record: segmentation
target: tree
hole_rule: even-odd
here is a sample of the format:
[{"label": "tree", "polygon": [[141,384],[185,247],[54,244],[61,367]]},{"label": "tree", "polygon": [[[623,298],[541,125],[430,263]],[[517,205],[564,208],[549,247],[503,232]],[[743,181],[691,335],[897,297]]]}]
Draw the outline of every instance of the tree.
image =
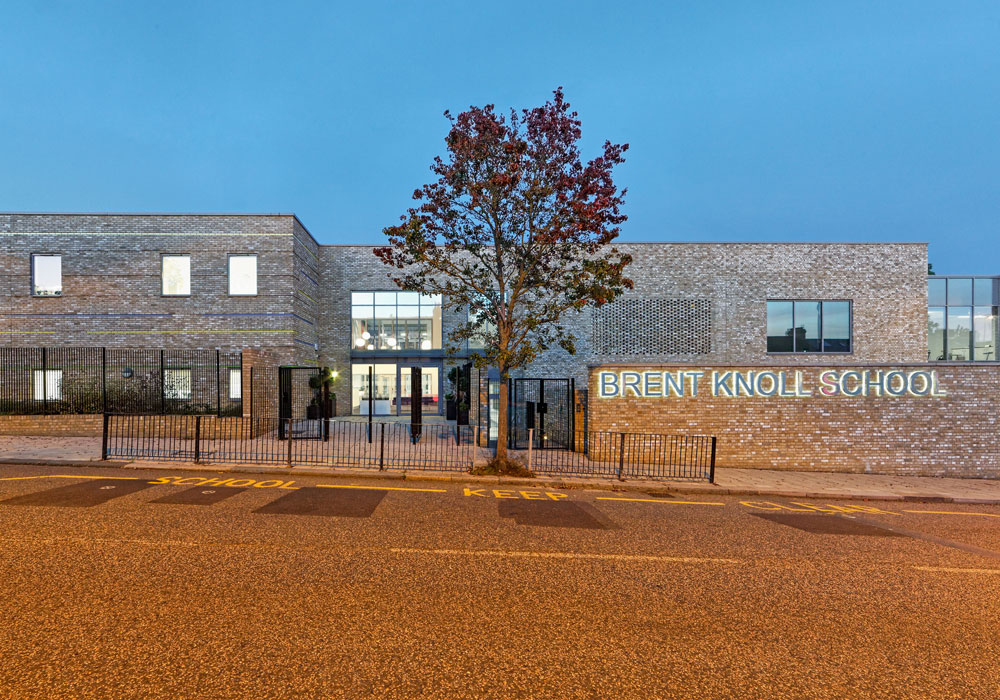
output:
[{"label": "tree", "polygon": [[483,349],[469,354],[477,367],[496,366],[501,376],[498,424],[497,458],[506,465],[507,380],[513,370],[526,367],[543,351],[556,345],[575,354],[574,336],[559,323],[564,314],[606,304],[634,285],[623,273],[632,257],[607,246],[619,235],[619,227],[627,218],[621,211],[626,191],[617,189],[611,173],[629,146],[604,142],[602,154],[583,164],[578,146],[582,124],[559,88],[545,105],[504,116],[494,111],[494,106],[473,107],[455,117],[445,112],[451,124],[446,140],[447,158],[435,157],[431,170],[438,178],[413,192],[418,204],[401,217],[401,223],[384,229],[390,244],[374,251],[393,270],[389,275],[400,288],[443,296],[446,307],[469,310],[469,319],[450,332],[448,351],[453,354],[465,340],[477,340]]}]

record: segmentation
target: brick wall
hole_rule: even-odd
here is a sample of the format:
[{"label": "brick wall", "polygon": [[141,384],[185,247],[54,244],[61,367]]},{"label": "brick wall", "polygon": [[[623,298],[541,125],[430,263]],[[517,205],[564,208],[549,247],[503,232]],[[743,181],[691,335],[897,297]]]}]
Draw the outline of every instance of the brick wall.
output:
[{"label": "brick wall", "polygon": [[[1000,366],[947,364],[919,365],[792,366],[779,367],[676,365],[639,365],[591,367],[588,423],[591,430],[673,434],[705,434],[718,436],[718,466],[734,467],[911,475],[1000,478]],[[675,371],[696,369],[705,372],[705,382],[712,372],[785,370],[788,375],[801,370],[803,386],[814,389],[813,397],[714,397],[702,386],[697,397],[644,398],[599,398],[598,375],[600,371]],[[820,396],[816,391],[821,373],[827,370],[868,372],[898,370],[905,372],[936,370],[940,387],[948,396]]]},{"label": "brick wall", "polygon": [[71,415],[0,415],[0,435],[32,435],[66,437],[101,437],[103,416],[90,414],[84,415]]},{"label": "brick wall", "polygon": [[[306,333],[296,315],[293,251],[295,216],[0,214],[0,343],[12,346],[59,345],[122,347],[213,349],[269,348],[293,362],[297,357],[297,335]],[[31,255],[35,253],[62,254],[63,295],[59,297],[31,297]],[[191,258],[191,295],[187,297],[161,297],[161,254],[190,254]],[[228,254],[251,253],[258,255],[258,295],[250,297],[228,296]]]}]

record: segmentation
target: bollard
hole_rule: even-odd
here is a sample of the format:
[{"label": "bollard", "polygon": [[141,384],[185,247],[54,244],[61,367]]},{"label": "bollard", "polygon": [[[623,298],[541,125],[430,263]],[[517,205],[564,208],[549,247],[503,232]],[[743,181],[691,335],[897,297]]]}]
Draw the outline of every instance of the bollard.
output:
[{"label": "bollard", "polygon": [[717,436],[712,436],[711,452],[711,459],[710,466],[709,483],[715,484],[716,451]]},{"label": "bollard", "polygon": [[625,433],[621,433],[620,443],[619,462],[618,470],[617,475],[618,480],[623,480],[623,472],[625,449]]},{"label": "bollard", "polygon": [[385,432],[385,423],[381,423],[380,440],[379,470],[381,471],[384,470],[384,454]]},{"label": "bollard", "polygon": [[530,471],[532,467],[533,437],[534,429],[529,427],[528,432],[528,444],[527,469]]},{"label": "bollard", "polygon": [[200,458],[200,445],[201,423],[201,415],[196,416],[195,432],[194,455],[194,462],[199,464]]},{"label": "bollard", "polygon": [[109,417],[109,413],[104,413],[103,418],[102,443],[101,454],[101,460],[107,460],[108,452]]}]

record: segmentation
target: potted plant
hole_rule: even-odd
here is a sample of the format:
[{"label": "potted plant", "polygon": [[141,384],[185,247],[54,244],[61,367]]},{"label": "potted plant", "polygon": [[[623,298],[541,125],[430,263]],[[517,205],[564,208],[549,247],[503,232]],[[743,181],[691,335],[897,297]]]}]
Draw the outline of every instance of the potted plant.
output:
[{"label": "potted plant", "polygon": [[[307,418],[319,418],[323,416],[334,417],[336,408],[336,394],[330,390],[337,377],[337,373],[328,367],[323,367],[317,373],[309,378],[309,385],[316,393],[310,405],[307,409]],[[322,406],[323,411],[319,412]],[[315,405],[315,411],[312,410]]]}]

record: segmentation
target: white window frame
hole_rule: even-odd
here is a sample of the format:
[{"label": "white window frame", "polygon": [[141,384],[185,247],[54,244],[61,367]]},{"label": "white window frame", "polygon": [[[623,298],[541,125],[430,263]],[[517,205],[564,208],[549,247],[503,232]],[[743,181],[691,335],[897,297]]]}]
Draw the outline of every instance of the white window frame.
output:
[{"label": "white window frame", "polygon": [[[190,401],[192,394],[192,370],[189,368],[165,368],[163,371],[163,398],[170,400]],[[178,386],[178,380],[182,380],[186,377],[186,387],[182,383]]]},{"label": "white window frame", "polygon": [[[257,296],[259,287],[258,282],[258,258],[257,254],[229,254],[227,264],[228,286],[228,292],[229,296]],[[238,292],[234,292],[233,258],[249,258],[253,259],[253,291]]]},{"label": "white window frame", "polygon": [[[31,293],[33,297],[49,298],[62,296],[63,287],[61,258],[63,254],[47,253],[35,253],[31,255]],[[59,269],[58,273],[59,275],[58,289],[47,292],[38,290],[36,280],[36,260],[40,258],[57,258]]]},{"label": "white window frame", "polygon": [[[161,285],[161,296],[166,297],[190,297],[192,285],[191,264],[191,254],[172,254],[161,254],[161,265],[160,269]],[[186,258],[188,263],[187,270],[187,291],[184,293],[168,293],[166,290],[166,278],[164,274],[166,262],[167,258]]]},{"label": "white window frame", "polygon": [[59,369],[53,369],[41,370],[37,369],[33,371],[33,398],[37,401],[58,401],[62,400],[62,384],[63,370]]},{"label": "white window frame", "polygon": [[229,400],[242,400],[242,368],[229,368]]}]

